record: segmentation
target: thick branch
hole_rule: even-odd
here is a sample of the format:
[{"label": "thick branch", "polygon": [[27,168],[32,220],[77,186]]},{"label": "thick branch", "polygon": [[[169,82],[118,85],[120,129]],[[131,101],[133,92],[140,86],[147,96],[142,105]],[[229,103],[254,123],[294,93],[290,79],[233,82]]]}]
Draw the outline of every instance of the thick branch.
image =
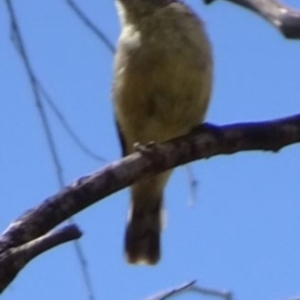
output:
[{"label": "thick branch", "polygon": [[[232,2],[245,7],[253,11],[261,16],[282,32],[285,37],[292,39],[300,39],[300,10],[292,9],[275,0],[226,0]],[[210,3],[216,0],[203,0],[207,3]]]},{"label": "thick branch", "polygon": [[202,125],[187,135],[162,144],[147,147],[141,152],[136,152],[125,158],[109,165],[105,168],[91,175],[84,177],[55,195],[47,199],[37,207],[25,213],[10,225],[0,238],[0,293],[9,284],[26,263],[41,253],[61,243],[80,236],[79,232],[72,236],[66,236],[63,230],[52,234],[44,236],[50,230],[73,215],[94,203],[142,178],[198,159],[207,158],[221,154],[232,154],[240,151],[255,150],[277,151],[286,146],[300,141],[300,115],[269,122],[248,123],[229,125],[219,127],[207,124]]},{"label": "thick branch", "polygon": [[24,268],[27,263],[39,255],[52,248],[69,241],[78,239],[82,234],[76,225],[70,225],[58,230],[50,233],[37,239],[27,243],[19,247],[11,248],[4,252],[0,256],[0,294],[5,289],[16,276],[20,270]]},{"label": "thick branch", "polygon": [[70,186],[44,201],[37,207],[25,213],[10,225],[0,238],[0,254],[10,248],[19,246],[43,235],[68,218],[91,205],[115,192],[124,188],[141,178],[150,175],[199,159],[206,158],[221,154],[231,154],[242,151],[255,150],[277,151],[288,145],[300,142],[300,114],[292,117],[273,121],[252,123],[244,123],[217,127],[210,125],[204,125],[187,135],[162,144],[158,144],[151,147],[147,147],[145,151],[134,153],[109,165],[103,169],[88,176],[82,178]]}]

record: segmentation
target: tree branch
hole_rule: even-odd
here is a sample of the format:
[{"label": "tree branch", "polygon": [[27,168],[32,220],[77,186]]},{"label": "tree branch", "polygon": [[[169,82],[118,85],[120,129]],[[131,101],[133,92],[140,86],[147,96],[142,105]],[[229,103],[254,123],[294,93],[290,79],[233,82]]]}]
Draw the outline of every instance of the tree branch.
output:
[{"label": "tree branch", "polygon": [[65,0],[67,4],[79,18],[86,26],[88,28],[96,35],[109,50],[111,53],[115,53],[115,48],[113,44],[103,31],[98,28],[83,11],[73,0]]},{"label": "tree branch", "polygon": [[50,249],[66,242],[80,238],[82,234],[76,225],[70,225],[62,228],[54,232],[50,233],[35,240],[29,242],[21,246],[15,248],[11,248],[4,252],[0,256],[0,292],[1,294],[4,290],[16,276],[20,270],[24,268],[27,263],[39,255]]},{"label": "tree branch", "polygon": [[171,289],[167,291],[162,292],[149,298],[145,299],[146,300],[162,300],[171,299],[174,295],[174,297],[186,292],[194,292],[202,295],[221,298],[225,300],[233,300],[233,297],[231,293],[227,291],[222,291],[214,289],[210,289],[197,286],[196,284],[196,280],[192,280],[194,281],[191,281]]},{"label": "tree branch", "polygon": [[[277,151],[286,146],[300,142],[300,114],[290,117],[273,121],[250,123],[245,123],[222,126],[219,127],[205,123],[186,135],[165,143],[152,146],[146,146],[143,151],[136,152],[92,174],[81,178],[72,185],[64,189],[57,194],[48,198],[35,208],[26,212],[13,222],[0,237],[0,255],[10,255],[19,246],[27,248],[29,242],[36,240],[73,215],[102,199],[144,177],[158,173],[192,161],[222,154],[231,154],[243,151],[254,150]],[[2,274],[9,273],[9,265],[7,264],[1,268]],[[0,286],[3,279],[3,274],[0,278]],[[11,260],[12,265],[15,260]]]},{"label": "tree branch", "polygon": [[176,287],[171,289],[167,291],[165,291],[146,299],[144,300],[164,300],[170,298],[175,295],[177,295],[190,289],[196,282],[196,280],[194,280],[189,282],[188,282]]},{"label": "tree branch", "polygon": [[[300,39],[300,10],[293,9],[284,5],[278,1],[274,0],[227,0],[227,1],[235,3],[253,11],[265,19],[279,30],[286,38],[295,39]],[[204,0],[203,1],[208,4],[216,0]]]}]

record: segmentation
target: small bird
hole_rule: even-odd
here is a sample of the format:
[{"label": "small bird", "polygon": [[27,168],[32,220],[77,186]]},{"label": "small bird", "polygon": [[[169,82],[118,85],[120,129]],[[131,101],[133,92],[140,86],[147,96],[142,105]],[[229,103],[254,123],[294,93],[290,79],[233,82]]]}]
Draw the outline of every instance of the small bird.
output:
[{"label": "small bird", "polygon": [[[115,0],[121,26],[121,32],[115,57],[114,72],[113,95],[114,111],[120,140],[124,156],[135,151],[134,143],[145,145],[151,142],[160,143],[187,133],[202,122],[207,109],[210,98],[212,83],[212,56],[210,43],[205,32],[203,23],[187,5],[177,0]],[[131,204],[129,218],[125,235],[125,249],[127,261],[133,264],[145,264],[154,265],[160,258],[160,233],[162,225],[163,191],[172,171],[170,170],[138,181],[131,186]]]}]

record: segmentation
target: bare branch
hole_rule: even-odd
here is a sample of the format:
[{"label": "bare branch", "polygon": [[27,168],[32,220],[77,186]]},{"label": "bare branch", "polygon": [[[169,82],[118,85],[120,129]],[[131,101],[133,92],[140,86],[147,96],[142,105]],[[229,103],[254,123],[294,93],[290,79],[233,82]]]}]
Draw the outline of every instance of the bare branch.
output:
[{"label": "bare branch", "polygon": [[23,269],[27,263],[39,255],[59,245],[67,242],[73,240],[80,238],[82,234],[78,227],[75,225],[70,225],[62,228],[39,238],[29,242],[19,247],[11,248],[4,252],[0,256],[0,292],[1,294],[4,290],[17,275],[21,269]]},{"label": "bare branch", "polygon": [[[227,0],[227,1],[235,3],[253,11],[264,18],[270,23],[278,29],[286,38],[295,39],[300,39],[300,10],[293,9],[284,5],[278,1],[274,0]],[[216,0],[204,0],[205,3],[210,3]]]},{"label": "bare branch", "polygon": [[[92,277],[89,268],[88,261],[85,254],[83,250],[83,248],[78,239],[73,242],[74,245],[76,254],[78,259],[79,265],[81,269],[83,280],[85,284],[87,293],[87,298],[90,300],[95,300],[96,298],[93,285],[92,282]],[[69,221],[71,225],[74,224],[73,218],[70,218]]]},{"label": "bare branch", "polygon": [[[136,152],[118,161],[91,175],[81,178],[73,184],[43,202],[37,207],[25,213],[15,220],[0,237],[0,268],[0,282],[3,290],[29,260],[63,241],[52,238],[44,235],[56,226],[70,217],[107,196],[125,187],[142,178],[198,159],[207,158],[221,154],[232,154],[240,151],[257,150],[277,151],[288,145],[300,142],[300,114],[295,116],[273,121],[237,124],[217,127],[212,125],[206,124],[201,125],[191,133],[168,142],[148,147],[142,152]],[[23,254],[18,256],[19,250]]]},{"label": "bare branch", "polygon": [[37,84],[40,92],[43,96],[45,100],[45,101],[53,112],[64,129],[71,139],[76,144],[79,149],[89,157],[100,162],[106,162],[108,161],[104,158],[100,156],[85,145],[83,141],[80,139],[75,131],[68,122],[63,114],[47,91],[39,79],[36,76],[37,80]]},{"label": "bare branch", "polygon": [[188,205],[191,206],[195,205],[196,203],[197,196],[197,192],[198,182],[193,172],[191,165],[187,164],[185,167],[185,168],[187,175],[188,182],[190,190],[190,196],[188,201]]},{"label": "bare branch", "polygon": [[221,298],[222,298],[225,300],[233,300],[233,297],[231,292],[227,291],[223,291],[215,289],[204,288],[196,285],[192,285],[194,286],[191,286],[190,291],[198,293],[203,295],[216,297]]},{"label": "bare branch", "polygon": [[43,235],[68,218],[100,200],[144,177],[155,174],[198,159],[208,158],[220,154],[231,154],[242,151],[255,150],[277,151],[288,145],[300,142],[300,115],[266,122],[236,124],[217,127],[209,124],[203,125],[187,135],[162,144],[157,144],[143,152],[136,152],[107,166],[101,170],[80,179],[71,186],[64,189],[57,194],[47,199],[37,207],[25,213],[9,226],[0,239],[0,253],[10,248],[19,246]]},{"label": "bare branch", "polygon": [[170,289],[172,290],[165,291],[146,299],[144,300],[164,300],[170,298],[175,295],[177,295],[188,290],[189,288],[195,284],[196,280],[194,280],[187,283],[181,285],[177,287]]},{"label": "bare branch", "polygon": [[[42,88],[41,84],[35,74],[24,43],[19,24],[12,2],[11,0],[6,0],[6,4],[10,20],[12,32],[12,40],[17,50],[20,55],[25,67],[33,93],[36,107],[41,118],[42,124],[53,163],[55,167],[56,175],[60,187],[64,187],[63,168],[58,153],[52,129],[42,100],[41,93],[42,93],[47,101],[51,103],[51,100]],[[80,264],[88,295],[88,299],[93,300],[95,299],[91,281],[85,258],[79,240],[74,245],[78,260]],[[32,239],[28,239],[25,243],[30,241]],[[70,129],[70,127],[66,126],[64,127]],[[52,109],[54,104],[52,101]],[[64,121],[63,125],[67,125]],[[70,136],[74,138],[74,134]],[[43,233],[49,232],[48,230]],[[70,132],[70,130],[66,132]]]},{"label": "bare branch", "polygon": [[222,298],[225,300],[233,300],[233,298],[230,292],[217,290],[215,289],[211,289],[200,287],[196,285],[196,280],[194,280],[187,283],[181,285],[177,287],[171,289],[167,291],[162,292],[156,295],[146,299],[144,300],[164,300],[172,298],[173,296],[177,296],[182,293],[189,292],[194,292],[207,296]]},{"label": "bare branch", "polygon": [[22,60],[24,64],[25,69],[29,79],[30,84],[33,94],[37,110],[41,119],[42,125],[47,141],[48,145],[54,165],[55,165],[56,173],[60,186],[64,186],[63,181],[62,167],[60,163],[59,156],[56,147],[52,130],[42,100],[38,86],[38,82],[29,59],[23,38],[13,5],[11,0],[6,0],[6,4],[10,19],[12,31],[13,39],[15,45]]},{"label": "bare branch", "polygon": [[[34,96],[35,96],[36,106],[41,117],[43,126],[50,150],[55,149],[54,144],[54,140],[43,104],[41,94],[44,98],[46,103],[47,103],[62,126],[73,141],[78,147],[81,150],[87,155],[92,158],[98,161],[105,162],[107,161],[104,158],[100,156],[87,147],[80,139],[75,132],[71,127],[65,117],[57,106],[36,74],[33,69],[26,50],[22,35],[20,31],[15,12],[13,8],[12,3],[7,2],[7,7],[10,15],[11,27],[11,37],[13,44],[21,58],[24,63],[27,74],[30,81],[31,86]],[[61,185],[62,185],[63,181],[60,174],[62,172],[58,170],[62,168],[59,163],[57,166],[58,158],[58,154],[54,153],[53,152],[52,157],[57,170],[57,176]]]},{"label": "bare branch", "polygon": [[73,0],[65,0],[67,4],[72,10],[87,27],[88,28],[94,33],[109,50],[109,51],[113,53],[115,52],[115,48],[111,41],[109,39],[104,33],[104,32],[97,27],[82,10]]}]

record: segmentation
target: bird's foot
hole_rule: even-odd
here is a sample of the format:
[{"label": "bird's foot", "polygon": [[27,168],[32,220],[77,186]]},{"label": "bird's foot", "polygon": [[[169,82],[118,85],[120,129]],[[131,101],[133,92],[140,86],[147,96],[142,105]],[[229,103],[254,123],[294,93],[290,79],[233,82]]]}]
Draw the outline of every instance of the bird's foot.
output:
[{"label": "bird's foot", "polygon": [[142,144],[138,142],[134,143],[133,147],[134,151],[139,152],[143,154],[146,154],[150,152],[155,147],[156,143],[153,141],[151,141],[146,144]]}]

